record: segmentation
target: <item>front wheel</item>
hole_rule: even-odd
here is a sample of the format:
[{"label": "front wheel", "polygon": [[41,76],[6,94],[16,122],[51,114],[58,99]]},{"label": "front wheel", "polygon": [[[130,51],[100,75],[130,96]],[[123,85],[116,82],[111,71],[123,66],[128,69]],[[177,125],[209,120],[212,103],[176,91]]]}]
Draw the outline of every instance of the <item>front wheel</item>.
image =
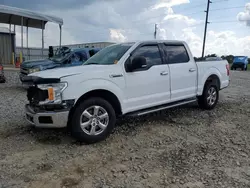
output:
[{"label": "front wheel", "polygon": [[219,91],[217,86],[211,83],[207,83],[205,86],[203,93],[203,95],[198,97],[198,103],[201,108],[209,110],[213,109],[217,104],[218,103],[219,95]]},{"label": "front wheel", "polygon": [[98,142],[103,140],[109,136],[113,129],[115,125],[116,119],[116,115],[114,110],[111,104],[107,101],[101,98],[90,98],[86,100],[85,100],[78,105],[75,110],[71,119],[71,133],[73,137],[77,140],[81,142],[84,142],[89,144]]}]

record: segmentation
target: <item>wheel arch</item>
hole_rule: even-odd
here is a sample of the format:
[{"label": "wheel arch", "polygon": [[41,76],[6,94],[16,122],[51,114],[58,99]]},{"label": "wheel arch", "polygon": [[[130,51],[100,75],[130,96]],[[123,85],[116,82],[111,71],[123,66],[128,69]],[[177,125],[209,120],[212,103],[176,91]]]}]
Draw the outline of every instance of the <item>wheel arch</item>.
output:
[{"label": "wheel arch", "polygon": [[221,82],[219,76],[215,74],[211,74],[210,77],[209,75],[205,82],[203,88],[202,92],[203,92],[206,84],[211,83],[215,85],[215,87],[216,85],[219,91],[221,87]]},{"label": "wheel arch", "polygon": [[74,112],[76,107],[83,101],[89,98],[94,97],[98,97],[102,98],[106,100],[111,104],[114,109],[117,116],[123,115],[122,114],[122,109],[121,104],[118,98],[115,94],[110,91],[103,89],[94,89],[96,90],[92,90],[84,94],[79,98],[78,99],[75,104],[73,108],[70,110],[69,115],[69,123],[71,120],[72,115]]}]

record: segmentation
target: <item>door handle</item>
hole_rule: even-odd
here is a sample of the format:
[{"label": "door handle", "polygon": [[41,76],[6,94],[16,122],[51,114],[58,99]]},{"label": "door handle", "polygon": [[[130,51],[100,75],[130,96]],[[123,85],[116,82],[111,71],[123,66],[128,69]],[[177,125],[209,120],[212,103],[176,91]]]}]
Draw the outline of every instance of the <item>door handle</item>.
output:
[{"label": "door handle", "polygon": [[108,76],[110,76],[110,78],[112,78],[123,77],[123,75],[121,74],[113,74]]},{"label": "door handle", "polygon": [[168,72],[165,71],[160,73],[161,76],[165,76],[168,75]]},{"label": "door handle", "polygon": [[190,72],[192,72],[197,71],[193,68],[190,68],[189,71]]}]

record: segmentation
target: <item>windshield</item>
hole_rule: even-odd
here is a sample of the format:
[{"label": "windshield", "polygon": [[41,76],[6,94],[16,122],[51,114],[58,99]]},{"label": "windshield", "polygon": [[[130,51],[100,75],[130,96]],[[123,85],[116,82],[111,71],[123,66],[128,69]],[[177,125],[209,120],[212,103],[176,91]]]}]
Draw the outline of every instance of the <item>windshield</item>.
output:
[{"label": "windshield", "polygon": [[69,57],[70,53],[71,55],[71,50],[69,49],[65,50],[58,50],[54,56],[49,59],[55,62],[59,62],[63,60],[65,58]]},{"label": "windshield", "polygon": [[101,65],[109,65],[117,63],[120,59],[127,51],[133,44],[134,43],[131,43],[127,44],[120,44],[109,46],[100,51],[85,62],[84,65],[94,64]]},{"label": "windshield", "polygon": [[234,59],[234,61],[243,61],[247,60],[247,57],[245,56],[235,56]]}]

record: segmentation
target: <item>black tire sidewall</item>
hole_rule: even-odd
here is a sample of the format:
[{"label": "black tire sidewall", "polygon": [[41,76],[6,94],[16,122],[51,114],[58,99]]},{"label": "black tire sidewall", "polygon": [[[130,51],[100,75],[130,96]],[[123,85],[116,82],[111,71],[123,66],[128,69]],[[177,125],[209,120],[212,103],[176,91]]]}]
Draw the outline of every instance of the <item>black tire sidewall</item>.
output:
[{"label": "black tire sidewall", "polygon": [[[78,141],[87,143],[88,144],[95,143],[103,140],[109,136],[113,129],[115,125],[116,121],[116,115],[114,110],[111,104],[107,101],[101,98],[96,97],[94,98],[90,98],[86,100],[85,100],[78,105],[76,107],[72,116],[71,122],[70,127],[71,125],[71,133],[74,138]],[[95,136],[89,135],[84,132],[80,126],[80,118],[83,111],[89,107],[96,105],[100,106],[106,110],[109,116],[109,123],[106,129],[100,134]]]},{"label": "black tire sidewall", "polygon": [[[217,86],[211,83],[207,83],[209,84],[206,84],[203,95],[203,99],[204,107],[207,109],[212,109],[217,105],[219,98],[219,91]],[[208,92],[211,87],[214,87],[216,91],[217,95],[217,97],[215,103],[213,105],[209,105],[207,101],[208,93]]]}]

